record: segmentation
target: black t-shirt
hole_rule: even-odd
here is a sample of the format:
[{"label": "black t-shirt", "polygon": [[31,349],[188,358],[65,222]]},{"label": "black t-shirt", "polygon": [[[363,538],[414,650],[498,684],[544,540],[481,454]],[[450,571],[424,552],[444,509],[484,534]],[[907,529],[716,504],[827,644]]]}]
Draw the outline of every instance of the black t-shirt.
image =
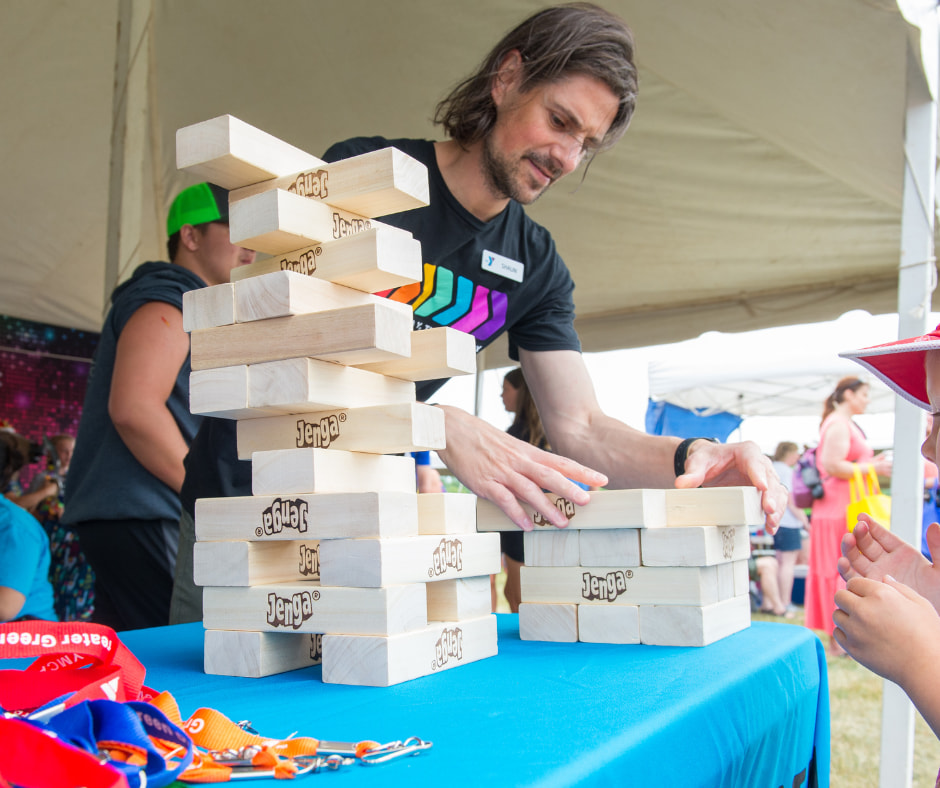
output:
[{"label": "black t-shirt", "polygon": [[[447,187],[437,165],[432,141],[374,137],[353,139],[333,145],[323,157],[329,162],[393,146],[428,166],[430,206],[382,217],[381,221],[411,232],[422,245],[423,283],[398,288],[379,294],[412,305],[416,330],[446,325],[475,335],[478,352],[508,330],[510,356],[518,360],[518,347],[531,351],[580,350],[580,343],[574,328],[573,283],[548,231],[527,217],[522,206],[512,200],[500,214],[487,222],[477,219],[460,204]],[[184,508],[192,512],[197,498],[251,494],[251,462],[237,460],[235,421],[205,418],[186,459],[186,477],[181,495]],[[430,397],[445,380],[419,382],[416,396],[423,401]]]}]

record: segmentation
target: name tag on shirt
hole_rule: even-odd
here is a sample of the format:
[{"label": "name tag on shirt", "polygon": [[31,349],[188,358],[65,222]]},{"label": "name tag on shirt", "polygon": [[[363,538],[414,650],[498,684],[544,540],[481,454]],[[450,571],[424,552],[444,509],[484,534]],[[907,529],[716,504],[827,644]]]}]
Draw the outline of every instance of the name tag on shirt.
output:
[{"label": "name tag on shirt", "polygon": [[485,249],[482,254],[482,269],[492,273],[521,283],[524,277],[524,264]]}]

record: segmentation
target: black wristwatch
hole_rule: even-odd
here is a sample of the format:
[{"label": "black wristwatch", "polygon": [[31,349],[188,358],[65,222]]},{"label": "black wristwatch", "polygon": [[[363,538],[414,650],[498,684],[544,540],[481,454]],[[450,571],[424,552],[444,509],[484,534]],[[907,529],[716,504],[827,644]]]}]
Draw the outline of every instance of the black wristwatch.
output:
[{"label": "black wristwatch", "polygon": [[719,443],[715,438],[703,437],[694,437],[692,438],[687,438],[680,442],[676,448],[674,456],[674,470],[677,478],[685,473],[685,466],[690,446],[697,440],[704,440],[715,443]]}]

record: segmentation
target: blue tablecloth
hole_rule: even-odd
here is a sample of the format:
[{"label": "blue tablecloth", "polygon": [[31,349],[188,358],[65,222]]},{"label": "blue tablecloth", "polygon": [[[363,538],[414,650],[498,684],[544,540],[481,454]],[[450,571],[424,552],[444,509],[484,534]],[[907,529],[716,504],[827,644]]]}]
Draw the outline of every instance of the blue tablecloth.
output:
[{"label": "blue tablecloth", "polygon": [[318,666],[258,680],[204,675],[202,671],[202,627],[197,624],[122,633],[122,639],[146,666],[148,686],[175,694],[184,718],[201,706],[215,707],[234,720],[248,719],[263,736],[283,737],[294,733],[335,741],[392,740],[416,736],[435,742],[432,750],[419,756],[372,768],[357,766],[308,778],[345,786],[539,786],[600,785],[774,788],[807,785],[829,786],[829,708],[825,657],[819,640],[806,628],[782,624],[754,623],[750,628],[704,648],[561,644],[519,641],[517,616],[499,615],[499,656],[385,689],[322,684]]}]

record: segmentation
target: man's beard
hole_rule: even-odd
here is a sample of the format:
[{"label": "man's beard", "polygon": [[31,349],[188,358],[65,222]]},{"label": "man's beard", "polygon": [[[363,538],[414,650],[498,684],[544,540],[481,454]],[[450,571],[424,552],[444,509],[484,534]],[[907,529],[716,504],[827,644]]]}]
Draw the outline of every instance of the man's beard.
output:
[{"label": "man's beard", "polygon": [[[483,141],[482,152],[482,162],[484,173],[489,187],[493,195],[498,198],[510,198],[524,205],[530,204],[536,201],[561,174],[556,166],[542,157],[530,153],[523,157],[529,159],[544,171],[550,174],[552,180],[534,196],[530,197],[519,188],[518,181],[512,165],[502,157],[494,148],[491,142],[492,136],[488,135]],[[516,170],[521,169],[521,160],[517,163]]]}]

